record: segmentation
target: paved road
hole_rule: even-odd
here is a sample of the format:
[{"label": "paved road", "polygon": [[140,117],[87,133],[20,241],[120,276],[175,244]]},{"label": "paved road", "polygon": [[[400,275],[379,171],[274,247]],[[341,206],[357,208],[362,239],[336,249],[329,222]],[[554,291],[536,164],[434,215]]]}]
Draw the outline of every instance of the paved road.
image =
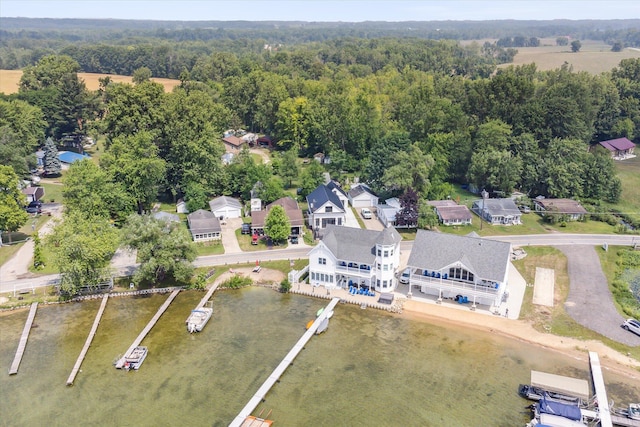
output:
[{"label": "paved road", "polygon": [[632,346],[640,346],[640,337],[620,327],[624,319],[616,310],[608,284],[602,270],[600,260],[594,246],[587,245],[557,246],[556,247],[564,253],[568,261],[568,272],[570,283],[570,291],[564,306],[568,314],[578,323],[615,341]]},{"label": "paved road", "polygon": [[[603,244],[628,246],[638,243],[638,237],[619,235],[579,235],[558,233],[549,235],[499,236],[487,238],[509,242],[516,246],[538,245],[556,246],[567,256],[570,281],[570,292],[565,305],[570,316],[579,323],[611,339],[629,345],[640,345],[640,338],[620,328],[623,318],[615,309],[606,279],[603,274],[599,260],[594,248]],[[206,267],[220,265],[229,265],[287,259],[293,260],[307,257],[310,250],[309,246],[301,246],[252,252],[233,253],[198,257],[194,262],[195,267]],[[0,292],[36,291],[37,288],[58,283],[59,274],[32,278],[15,280],[5,280],[0,277]],[[117,265],[116,274],[120,276],[132,275],[137,267],[136,263],[129,265]],[[404,255],[409,254],[413,246],[413,241],[402,241],[401,250]]]}]

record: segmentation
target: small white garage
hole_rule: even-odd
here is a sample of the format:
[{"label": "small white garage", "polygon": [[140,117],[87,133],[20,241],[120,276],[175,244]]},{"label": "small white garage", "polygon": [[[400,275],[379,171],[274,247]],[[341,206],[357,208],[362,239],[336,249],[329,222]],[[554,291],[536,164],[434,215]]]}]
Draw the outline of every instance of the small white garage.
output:
[{"label": "small white garage", "polygon": [[377,196],[373,193],[369,187],[363,184],[359,184],[349,189],[348,196],[349,200],[352,207],[357,208],[370,207],[378,205],[379,200]]},{"label": "small white garage", "polygon": [[211,212],[219,219],[236,218],[242,217],[242,205],[239,200],[230,197],[224,196],[220,196],[210,201],[209,204]]}]

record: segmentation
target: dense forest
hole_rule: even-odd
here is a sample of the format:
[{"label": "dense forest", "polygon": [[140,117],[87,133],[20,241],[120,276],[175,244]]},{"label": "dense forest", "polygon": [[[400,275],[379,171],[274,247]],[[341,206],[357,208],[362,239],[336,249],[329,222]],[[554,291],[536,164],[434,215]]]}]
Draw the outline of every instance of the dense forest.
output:
[{"label": "dense forest", "polygon": [[[317,181],[321,170],[300,175],[289,166],[295,158],[322,152],[332,160],[326,167],[337,180],[356,175],[382,194],[399,194],[411,188],[422,198],[436,199],[449,196],[453,183],[467,184],[499,194],[517,189],[530,196],[572,197],[595,203],[618,200],[621,189],[610,157],[591,146],[600,140],[625,137],[639,142],[640,108],[640,60],[625,60],[612,72],[596,76],[573,72],[569,66],[542,73],[533,65],[496,69],[499,63],[509,62],[516,50],[488,42],[461,45],[458,41],[427,39],[429,23],[420,26],[419,37],[338,37],[325,26],[292,24],[275,30],[267,23],[251,26],[230,23],[215,30],[225,34],[212,43],[208,27],[146,24],[133,29],[118,21],[98,24],[93,32],[77,27],[67,29],[62,21],[55,31],[48,20],[33,20],[33,29],[14,29],[7,25],[2,34],[2,57],[33,49],[60,42],[57,53],[40,56],[34,64],[25,66],[18,94],[0,98],[1,163],[13,165],[17,175],[24,176],[33,163],[32,153],[49,137],[60,145],[81,148],[83,136],[105,137],[107,150],[99,164],[106,180],[128,196],[103,208],[113,217],[113,208],[142,211],[160,194],[190,199],[194,208],[216,194],[233,194],[246,198],[252,186],[260,180],[273,198],[294,181],[302,181],[303,193]],[[259,165],[245,155],[229,167],[223,167],[221,136],[226,129],[243,129],[272,136],[278,152],[272,165]],[[105,76],[98,91],[88,91],[76,74],[81,71],[130,74],[134,76],[134,85],[115,83]],[[499,31],[484,23],[450,23],[455,31],[479,31],[478,35],[529,29],[528,23],[507,23]],[[398,25],[344,24],[334,32],[369,29],[374,33],[390,31]],[[150,80],[151,76],[177,76],[182,83],[170,94]],[[296,40],[294,45],[268,44],[264,38],[244,38],[253,31],[263,32],[271,40],[286,35]],[[549,24],[557,32],[565,25],[582,32],[605,28],[579,21]],[[623,28],[638,21],[616,21],[616,28],[631,34],[636,30]],[[199,35],[190,41],[172,39],[177,32]],[[147,166],[134,165],[144,159]]]}]

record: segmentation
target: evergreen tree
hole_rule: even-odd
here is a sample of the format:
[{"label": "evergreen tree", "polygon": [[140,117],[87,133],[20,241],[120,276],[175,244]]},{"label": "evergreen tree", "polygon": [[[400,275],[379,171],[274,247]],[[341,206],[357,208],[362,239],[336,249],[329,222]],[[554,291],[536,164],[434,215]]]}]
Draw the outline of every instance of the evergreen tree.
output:
[{"label": "evergreen tree", "polygon": [[58,152],[57,147],[51,137],[46,140],[44,149],[45,153],[44,160],[44,174],[47,176],[59,176],[61,173],[61,165],[60,161],[58,157]]}]

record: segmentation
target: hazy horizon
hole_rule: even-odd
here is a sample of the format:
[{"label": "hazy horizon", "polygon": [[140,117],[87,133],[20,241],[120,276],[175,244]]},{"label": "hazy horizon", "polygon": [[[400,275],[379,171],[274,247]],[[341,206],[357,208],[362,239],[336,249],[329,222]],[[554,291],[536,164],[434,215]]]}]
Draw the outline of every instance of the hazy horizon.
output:
[{"label": "hazy horizon", "polygon": [[602,1],[543,0],[533,1],[473,1],[469,0],[431,1],[359,1],[315,0],[263,1],[249,0],[228,1],[206,0],[168,1],[134,0],[130,1],[120,0],[55,0],[51,1],[33,0],[1,0],[0,17],[46,18],[59,19],[116,19],[170,21],[294,21],[317,22],[349,22],[382,21],[389,22],[422,21],[552,20],[593,20],[640,19],[640,2],[628,0]]}]

